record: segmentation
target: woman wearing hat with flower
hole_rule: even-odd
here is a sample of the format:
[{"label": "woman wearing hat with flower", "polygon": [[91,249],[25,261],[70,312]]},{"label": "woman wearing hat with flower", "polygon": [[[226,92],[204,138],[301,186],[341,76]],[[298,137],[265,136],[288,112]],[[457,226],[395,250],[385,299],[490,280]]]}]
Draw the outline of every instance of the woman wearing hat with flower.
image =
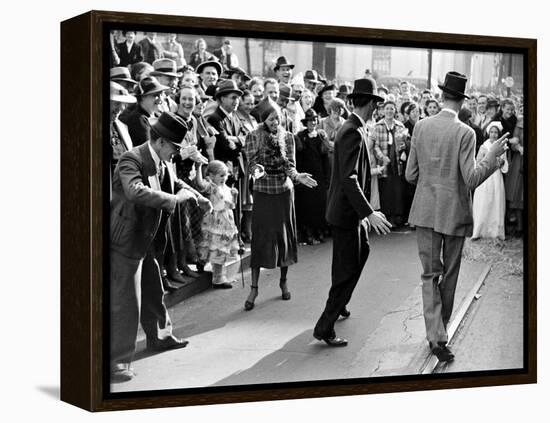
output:
[{"label": "woman wearing hat with flower", "polygon": [[287,267],[297,262],[296,223],[294,205],[294,183],[300,183],[311,189],[318,184],[309,174],[297,172],[295,164],[294,143],[293,136],[281,127],[281,112],[279,106],[269,98],[265,98],[255,108],[260,122],[259,127],[246,136],[245,151],[248,161],[249,171],[253,176],[253,199],[254,205],[252,213],[251,270],[251,291],[245,303],[245,310],[253,310],[258,292],[258,283],[261,267],[270,268],[280,267],[280,286],[283,300],[289,300],[291,296],[287,286]]},{"label": "woman wearing hat with flower", "polygon": [[141,145],[149,139],[151,123],[151,119],[155,119],[157,115],[161,113],[164,102],[165,92],[169,87],[160,84],[156,78],[149,76],[141,80],[138,86],[136,94],[138,101],[137,107],[128,115],[124,117],[124,122],[128,127],[130,135],[135,146]]},{"label": "woman wearing hat with flower", "polygon": [[318,244],[324,241],[324,234],[327,228],[325,217],[327,192],[330,180],[329,144],[326,132],[317,129],[319,121],[317,114],[312,108],[305,113],[305,117],[301,122],[307,128],[296,135],[296,164],[299,169],[310,174],[318,182],[317,186],[311,189],[298,185],[295,192],[296,202],[296,212],[298,228],[300,239],[308,245]]}]

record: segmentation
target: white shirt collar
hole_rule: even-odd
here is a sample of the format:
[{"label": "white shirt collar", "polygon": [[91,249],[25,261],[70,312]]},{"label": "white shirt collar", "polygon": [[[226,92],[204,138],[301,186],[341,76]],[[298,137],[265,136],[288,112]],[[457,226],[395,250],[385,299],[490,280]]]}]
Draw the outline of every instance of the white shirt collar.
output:
[{"label": "white shirt collar", "polygon": [[223,107],[223,106],[220,105],[220,108],[224,114],[228,117],[232,117],[233,116],[233,112],[230,113],[226,111]]},{"label": "white shirt collar", "polygon": [[455,117],[459,116],[458,115],[458,114],[455,110],[448,108],[442,108],[441,112],[446,111],[450,113]]},{"label": "white shirt collar", "polygon": [[155,168],[158,170],[160,167],[161,163],[161,159],[152,147],[150,142],[148,142],[148,145],[150,152],[155,164]]},{"label": "white shirt collar", "polygon": [[354,115],[358,118],[361,123],[361,126],[364,127],[366,126],[366,124],[364,120],[357,114],[354,112],[351,114]]}]

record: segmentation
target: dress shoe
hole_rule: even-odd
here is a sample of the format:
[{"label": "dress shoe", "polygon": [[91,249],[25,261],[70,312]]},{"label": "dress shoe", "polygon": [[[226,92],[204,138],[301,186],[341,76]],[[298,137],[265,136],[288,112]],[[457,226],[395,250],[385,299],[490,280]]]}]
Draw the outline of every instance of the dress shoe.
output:
[{"label": "dress shoe", "polygon": [[180,265],[179,268],[182,274],[189,277],[196,278],[200,277],[200,274],[190,269],[189,266],[185,265]]},{"label": "dress shoe", "polygon": [[454,354],[445,346],[439,346],[432,349],[432,353],[437,357],[440,362],[450,362],[454,360]]},{"label": "dress shoe", "polygon": [[188,345],[189,341],[181,339],[176,338],[176,337],[172,335],[164,339],[152,340],[147,339],[147,349],[158,352],[163,351],[174,349],[184,348]]},{"label": "dress shoe", "polygon": [[313,334],[314,338],[318,340],[323,341],[328,345],[332,347],[344,347],[348,345],[348,341],[346,339],[337,337],[336,336],[332,337],[323,337]]},{"label": "dress shoe", "polygon": [[212,284],[212,287],[215,289],[231,289],[232,287],[233,286],[229,283],[227,282],[224,282],[220,283]]},{"label": "dress shoe", "polygon": [[129,381],[135,376],[135,374],[130,367],[129,364],[125,364],[119,363],[114,366],[111,370],[111,383],[121,383]]},{"label": "dress shoe", "polygon": [[341,316],[345,319],[349,318],[351,314],[351,313],[348,309],[344,307],[340,312],[340,316]]},{"label": "dress shoe", "polygon": [[174,282],[175,282],[183,284],[187,283],[186,279],[183,276],[176,268],[174,271],[168,273],[168,279]]},{"label": "dress shoe", "polygon": [[176,291],[178,288],[167,279],[167,277],[163,276],[162,277],[162,284],[165,291],[169,293]]}]

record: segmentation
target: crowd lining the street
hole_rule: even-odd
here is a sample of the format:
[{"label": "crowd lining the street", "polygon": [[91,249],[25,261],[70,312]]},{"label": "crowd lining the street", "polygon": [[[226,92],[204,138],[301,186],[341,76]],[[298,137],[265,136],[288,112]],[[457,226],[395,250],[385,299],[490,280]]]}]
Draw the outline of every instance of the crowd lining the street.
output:
[{"label": "crowd lining the street", "polygon": [[[152,240],[164,290],[171,290],[197,276],[208,262],[212,267],[214,288],[230,289],[234,282],[224,273],[225,263],[243,252],[245,243],[251,242],[252,289],[245,303],[246,311],[254,308],[260,268],[281,268],[280,287],[283,301],[291,298],[286,279],[288,266],[297,261],[297,244],[311,245],[324,242],[332,233],[325,217],[336,134],[355,107],[348,96],[352,91],[351,82],[327,80],[314,69],[296,71],[291,59],[281,55],[273,65],[275,77],[251,76],[241,67],[228,39],[210,54],[204,39],[196,39],[194,52],[186,52],[173,33],[164,44],[157,41],[155,33],[147,33],[138,43],[134,31],[126,31],[113,38],[110,70],[111,100],[110,132],[112,196],[114,202],[121,195],[130,196],[125,187],[125,168],[118,163],[130,151],[148,143],[155,144],[167,139],[174,150],[167,161],[161,155],[157,174],[160,190],[166,172],[182,183],[186,194],[180,194],[170,213],[162,213],[162,226],[166,232]],[[501,171],[495,173],[473,192],[474,237],[501,238],[522,233],[524,140],[522,96],[472,92],[457,117],[476,132],[476,157],[481,160],[491,144],[507,131],[510,135],[510,148],[500,159]],[[415,188],[404,177],[415,123],[440,113],[440,94],[402,81],[397,86],[378,86],[378,95],[384,99],[366,124],[371,174],[369,201],[373,208],[382,212],[395,230],[415,229],[407,223]],[[120,237],[111,213],[111,241]],[[166,314],[163,325],[169,326],[169,318]]]}]

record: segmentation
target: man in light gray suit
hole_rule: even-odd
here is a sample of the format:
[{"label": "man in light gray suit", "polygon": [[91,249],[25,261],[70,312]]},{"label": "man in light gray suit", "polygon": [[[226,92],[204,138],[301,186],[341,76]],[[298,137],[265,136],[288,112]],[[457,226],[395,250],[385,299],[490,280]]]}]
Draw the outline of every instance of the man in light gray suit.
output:
[{"label": "man in light gray suit", "polygon": [[409,217],[410,224],[416,226],[418,249],[423,271],[421,276],[424,318],[430,348],[440,361],[452,361],[454,356],[447,346],[448,338],[446,329],[452,313],[456,285],[460,268],[464,238],[472,235],[473,224],[471,192],[498,168],[497,159],[507,148],[507,133],[493,144],[488,154],[477,164],[475,160],[475,133],[470,127],[460,121],[457,115],[465,99],[466,76],[456,72],[448,72],[443,85],[439,85],[443,96],[443,108],[439,114],[419,121],[413,131],[410,153],[406,169],[406,179],[417,186]]}]

